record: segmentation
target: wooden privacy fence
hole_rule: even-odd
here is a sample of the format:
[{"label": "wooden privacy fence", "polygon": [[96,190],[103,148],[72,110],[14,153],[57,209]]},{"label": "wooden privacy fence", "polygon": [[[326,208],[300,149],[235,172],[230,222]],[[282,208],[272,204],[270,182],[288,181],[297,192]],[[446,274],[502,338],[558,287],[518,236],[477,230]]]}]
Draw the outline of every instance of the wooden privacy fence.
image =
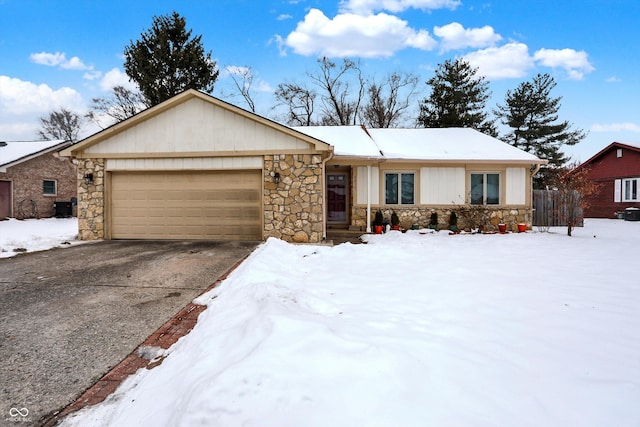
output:
[{"label": "wooden privacy fence", "polygon": [[573,226],[583,226],[583,212],[580,201],[580,194],[576,191],[566,193],[556,190],[533,190],[533,226],[567,226],[567,222],[572,216],[574,219]]}]

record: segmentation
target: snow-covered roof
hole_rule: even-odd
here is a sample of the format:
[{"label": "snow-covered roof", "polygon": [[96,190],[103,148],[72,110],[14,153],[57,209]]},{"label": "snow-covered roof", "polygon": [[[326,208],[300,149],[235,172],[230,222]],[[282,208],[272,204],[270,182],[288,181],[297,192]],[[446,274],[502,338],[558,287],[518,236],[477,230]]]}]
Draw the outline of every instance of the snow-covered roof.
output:
[{"label": "snow-covered roof", "polygon": [[535,156],[492,137],[470,128],[424,128],[404,129],[386,128],[384,129],[368,129],[369,133],[380,149],[386,159],[409,160],[453,160],[522,161],[539,162],[540,160]]},{"label": "snow-covered roof", "polygon": [[294,127],[298,131],[307,134],[334,146],[334,156],[351,156],[392,160],[472,161],[511,161],[541,163],[540,159],[535,156],[492,137],[470,128],[414,128],[404,129],[392,128],[366,129],[360,126],[313,126],[309,127]]},{"label": "snow-covered roof", "polygon": [[49,141],[9,141],[0,143],[0,170],[10,164],[15,163],[32,158],[36,156],[44,153],[61,149],[71,144],[70,142],[61,140],[51,140]]},{"label": "snow-covered roof", "polygon": [[616,142],[623,145],[632,146],[630,147],[640,148],[640,142],[619,141],[618,141]]},{"label": "snow-covered roof", "polygon": [[382,158],[380,151],[373,140],[361,126],[304,126],[300,127],[293,127],[293,129],[300,132],[330,144],[334,147],[334,155],[343,156],[351,156],[369,158]]}]

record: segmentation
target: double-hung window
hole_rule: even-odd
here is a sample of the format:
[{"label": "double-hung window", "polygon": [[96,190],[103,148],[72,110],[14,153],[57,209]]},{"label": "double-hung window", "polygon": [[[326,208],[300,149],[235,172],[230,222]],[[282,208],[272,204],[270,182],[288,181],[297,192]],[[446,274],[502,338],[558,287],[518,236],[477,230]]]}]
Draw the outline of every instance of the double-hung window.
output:
[{"label": "double-hung window", "polygon": [[640,184],[640,178],[632,178],[630,179],[624,179],[622,184],[623,196],[623,201],[625,202],[640,201],[640,194],[639,190]]},{"label": "double-hung window", "polygon": [[415,174],[412,172],[387,172],[385,175],[385,204],[389,205],[404,204],[415,204],[415,188],[414,184],[415,180]]},{"label": "double-hung window", "polygon": [[498,205],[500,202],[500,173],[471,173],[470,177],[471,179],[470,203],[474,205]]},{"label": "double-hung window", "polygon": [[57,194],[56,187],[56,181],[54,180],[43,180],[43,194],[46,195],[55,195]]}]

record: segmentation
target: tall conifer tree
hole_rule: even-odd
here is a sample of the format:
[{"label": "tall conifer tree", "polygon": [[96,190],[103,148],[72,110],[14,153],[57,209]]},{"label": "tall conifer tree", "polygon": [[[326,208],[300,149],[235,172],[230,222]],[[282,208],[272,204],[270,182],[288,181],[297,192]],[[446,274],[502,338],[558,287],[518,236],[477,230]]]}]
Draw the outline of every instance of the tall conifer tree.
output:
[{"label": "tall conifer tree", "polygon": [[219,73],[215,62],[211,58],[211,52],[205,52],[201,40],[201,36],[191,37],[192,30],[186,30],[186,20],[175,11],[171,15],[154,17],[152,28],[141,34],[140,40],[130,43],[125,49],[125,72],[139,87],[149,106],[158,104],[189,88],[211,93]]},{"label": "tall conifer tree", "polygon": [[434,76],[426,82],[431,88],[431,94],[420,103],[420,112],[417,122],[419,126],[440,128],[453,127],[463,127],[475,129],[492,136],[497,136],[497,131],[493,120],[489,119],[488,115],[485,110],[486,102],[490,97],[489,84],[484,77],[476,76],[478,70],[465,61],[458,59],[454,61],[448,60],[438,66]]},{"label": "tall conifer tree", "polygon": [[559,121],[558,113],[561,106],[561,97],[552,97],[551,92],[556,85],[555,79],[546,73],[537,75],[529,82],[523,82],[514,90],[507,91],[504,105],[499,105],[495,113],[501,120],[503,124],[511,128],[510,132],[503,136],[503,140],[523,150],[531,153],[549,162],[534,179],[534,187],[539,188],[544,188],[548,185],[553,185],[556,180],[558,170],[570,160],[561,150],[562,145],[573,145],[581,141],[586,135],[584,131],[571,129],[572,124],[567,121]]}]

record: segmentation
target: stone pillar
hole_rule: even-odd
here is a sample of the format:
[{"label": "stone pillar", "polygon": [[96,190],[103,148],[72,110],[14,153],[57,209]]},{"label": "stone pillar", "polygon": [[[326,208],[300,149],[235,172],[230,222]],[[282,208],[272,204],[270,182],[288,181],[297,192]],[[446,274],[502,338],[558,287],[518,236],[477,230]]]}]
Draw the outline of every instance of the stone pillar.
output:
[{"label": "stone pillar", "polygon": [[[323,188],[324,182],[321,155],[302,154],[298,155],[265,155],[264,160],[264,173],[263,177],[264,195],[264,238],[275,237],[289,242],[304,243],[317,243],[322,241],[323,223],[324,219],[323,210]],[[275,173],[279,174],[279,183],[275,183]]]},{"label": "stone pillar", "polygon": [[[78,218],[79,240],[96,240],[105,238],[105,182],[104,159],[78,159]],[[93,174],[93,182],[88,184],[85,180],[85,176],[89,174]]]}]

